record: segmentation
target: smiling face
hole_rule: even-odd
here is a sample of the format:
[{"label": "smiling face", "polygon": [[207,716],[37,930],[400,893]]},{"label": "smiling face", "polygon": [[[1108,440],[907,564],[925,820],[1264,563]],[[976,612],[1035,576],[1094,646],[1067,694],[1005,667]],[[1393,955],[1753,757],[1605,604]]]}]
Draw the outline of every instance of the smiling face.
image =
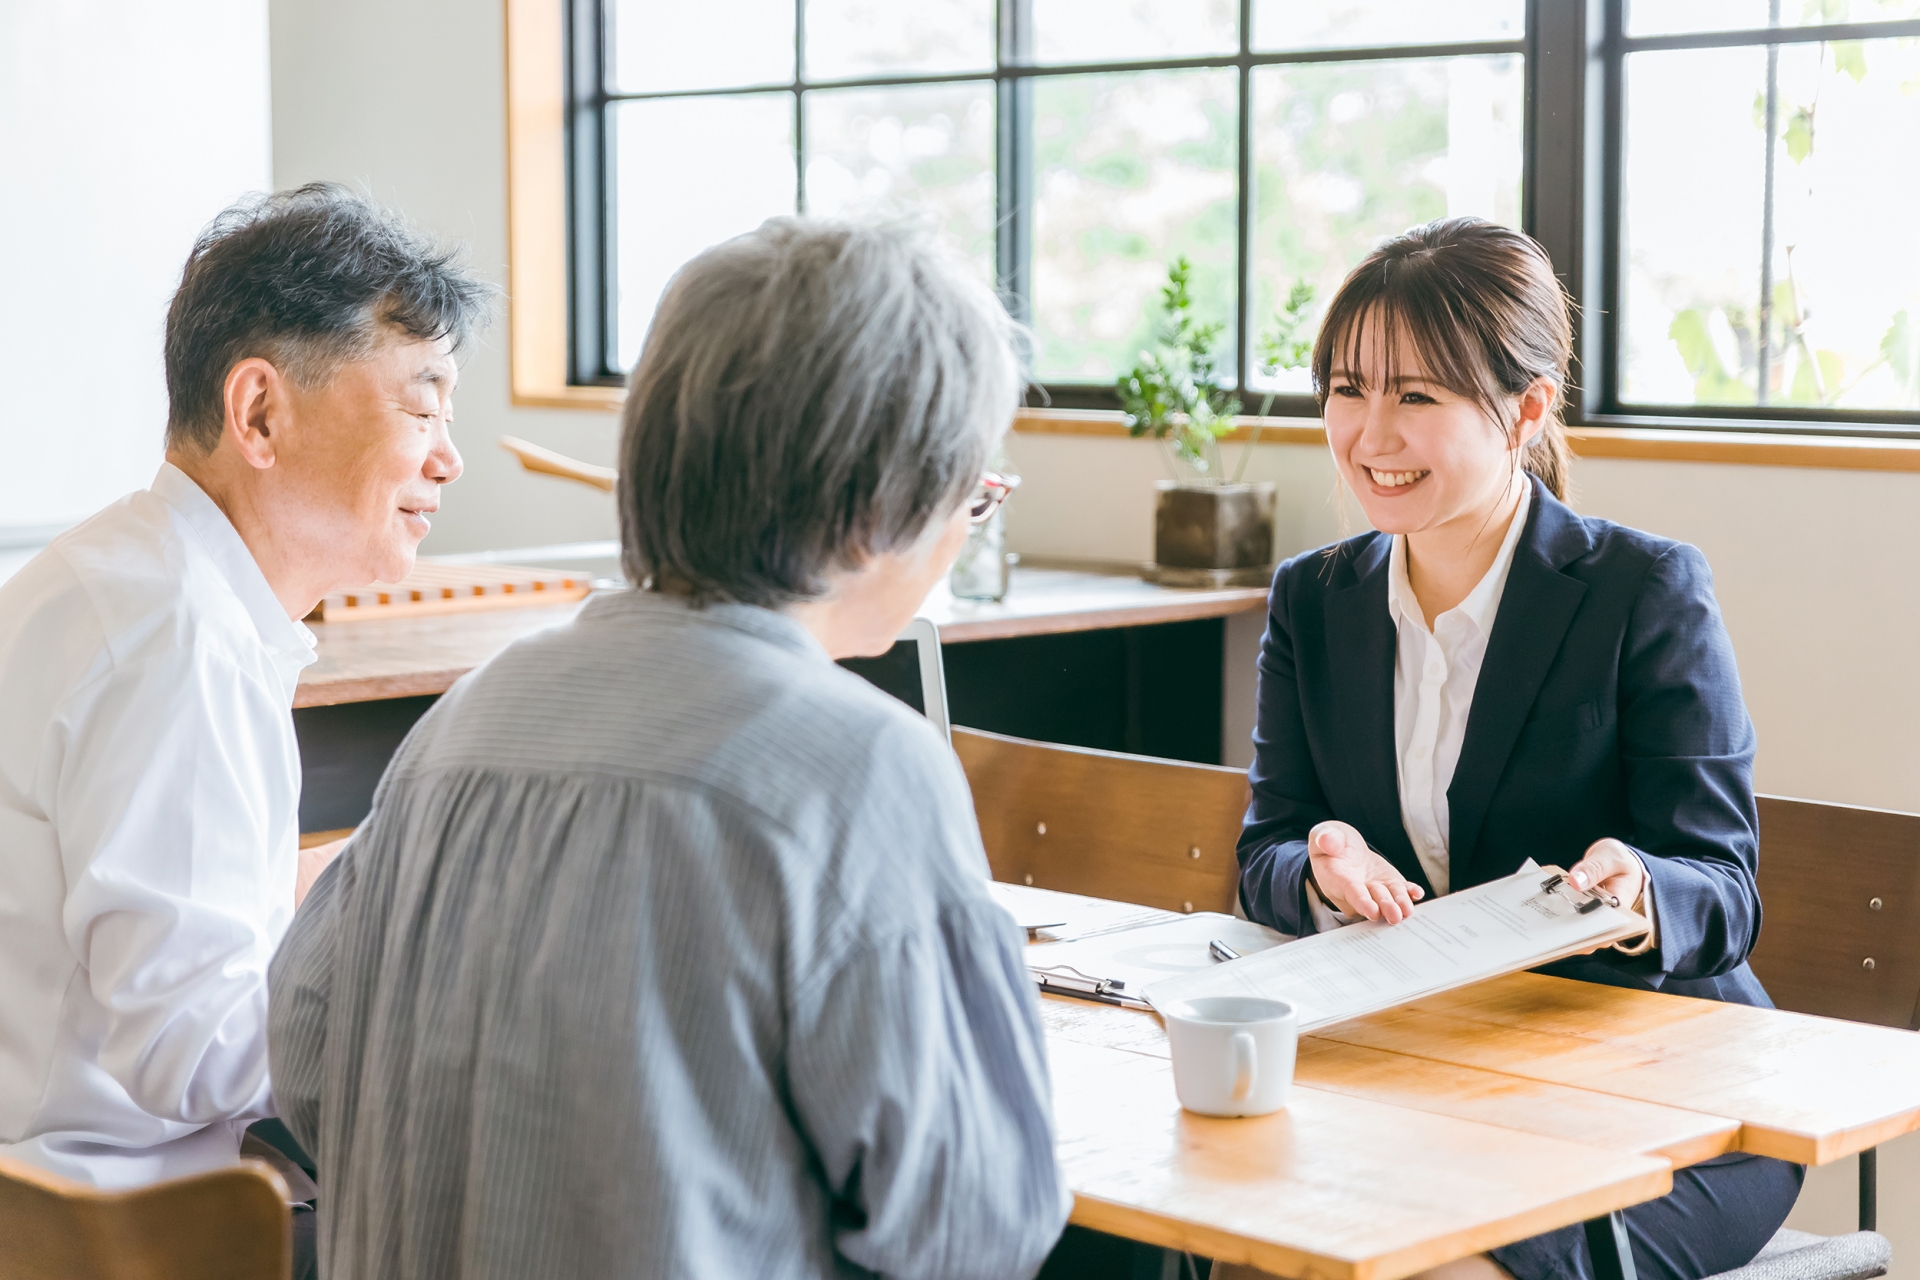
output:
[{"label": "smiling face", "polygon": [[397,335],[388,337],[370,357],[344,364],[325,383],[309,389],[285,382],[284,417],[274,440],[273,484],[278,527],[303,545],[293,551],[330,590],[398,580],[412,570],[416,551],[440,502],[439,488],[460,476],[463,464],[449,437],[457,369],[447,342],[428,342]]},{"label": "smiling face", "polygon": [[1476,531],[1514,495],[1521,480],[1519,448],[1537,435],[1552,404],[1553,386],[1542,379],[1505,407],[1510,428],[1492,421],[1479,404],[1433,380],[1401,325],[1395,337],[1393,359],[1388,362],[1380,329],[1371,312],[1364,316],[1358,342],[1336,341],[1323,416],[1335,463],[1376,529],[1392,534],[1416,534],[1445,530]]}]

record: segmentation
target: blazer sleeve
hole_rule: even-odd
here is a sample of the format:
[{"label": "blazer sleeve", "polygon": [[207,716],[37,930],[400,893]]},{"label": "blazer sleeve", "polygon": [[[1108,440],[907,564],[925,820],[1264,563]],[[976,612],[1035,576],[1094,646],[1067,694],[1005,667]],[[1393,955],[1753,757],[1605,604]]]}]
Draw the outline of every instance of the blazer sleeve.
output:
[{"label": "blazer sleeve", "polygon": [[1741,966],[1757,940],[1762,916],[1757,884],[1758,827],[1752,780],[1756,736],[1743,699],[1735,658],[1712,588],[1711,571],[1698,549],[1678,543],[1654,561],[1628,621],[1620,661],[1619,744],[1632,830],[1626,841],[1640,853],[1649,873],[1659,923],[1657,946],[1622,966],[1658,984],[1667,977],[1694,979],[1723,975]]},{"label": "blazer sleeve", "polygon": [[1315,824],[1333,817],[1319,780],[1309,746],[1296,667],[1293,624],[1287,590],[1290,576],[1301,568],[1298,559],[1280,568],[1270,594],[1268,619],[1258,656],[1254,760],[1249,771],[1251,798],[1238,845],[1241,905],[1249,919],[1299,937],[1318,931],[1307,901],[1307,835]]}]

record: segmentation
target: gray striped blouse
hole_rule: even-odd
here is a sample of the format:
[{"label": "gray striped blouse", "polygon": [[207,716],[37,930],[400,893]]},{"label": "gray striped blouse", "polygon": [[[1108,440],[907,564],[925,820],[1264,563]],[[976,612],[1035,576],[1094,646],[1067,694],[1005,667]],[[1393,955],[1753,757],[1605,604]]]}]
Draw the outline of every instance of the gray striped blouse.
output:
[{"label": "gray striped blouse", "polygon": [[834,665],[798,623],[775,613],[628,592],[593,599],[573,625],[525,639],[455,686],[417,727],[388,770],[367,823],[311,893],[271,967],[271,1070],[280,1115],[319,1162],[321,1274],[335,1278],[724,1277],[1026,1277],[1037,1269],[1062,1227],[1069,1202],[1054,1161],[1044,1041],[1016,927],[986,896],[986,868],[966,786],[953,755],[928,722]]}]

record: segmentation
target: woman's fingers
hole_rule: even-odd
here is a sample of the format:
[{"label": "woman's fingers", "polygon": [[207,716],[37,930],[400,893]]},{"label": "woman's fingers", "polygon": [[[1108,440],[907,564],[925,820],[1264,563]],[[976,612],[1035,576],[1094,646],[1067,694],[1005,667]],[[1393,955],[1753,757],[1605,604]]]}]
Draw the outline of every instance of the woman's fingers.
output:
[{"label": "woman's fingers", "polygon": [[1644,880],[1644,868],[1635,854],[1617,839],[1607,838],[1593,844],[1568,873],[1568,880],[1578,888],[1585,890],[1598,890],[1620,898],[1624,906],[1638,901]]}]

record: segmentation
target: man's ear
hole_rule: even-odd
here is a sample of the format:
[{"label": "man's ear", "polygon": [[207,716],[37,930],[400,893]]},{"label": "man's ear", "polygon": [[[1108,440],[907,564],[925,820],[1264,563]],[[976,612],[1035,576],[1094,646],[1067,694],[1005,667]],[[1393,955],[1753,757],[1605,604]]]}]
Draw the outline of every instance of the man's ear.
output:
[{"label": "man's ear", "polygon": [[254,357],[240,361],[229,370],[223,389],[224,420],[223,436],[248,464],[258,469],[266,469],[274,465],[277,441],[274,434],[287,421],[290,389],[284,376],[268,360]]}]

